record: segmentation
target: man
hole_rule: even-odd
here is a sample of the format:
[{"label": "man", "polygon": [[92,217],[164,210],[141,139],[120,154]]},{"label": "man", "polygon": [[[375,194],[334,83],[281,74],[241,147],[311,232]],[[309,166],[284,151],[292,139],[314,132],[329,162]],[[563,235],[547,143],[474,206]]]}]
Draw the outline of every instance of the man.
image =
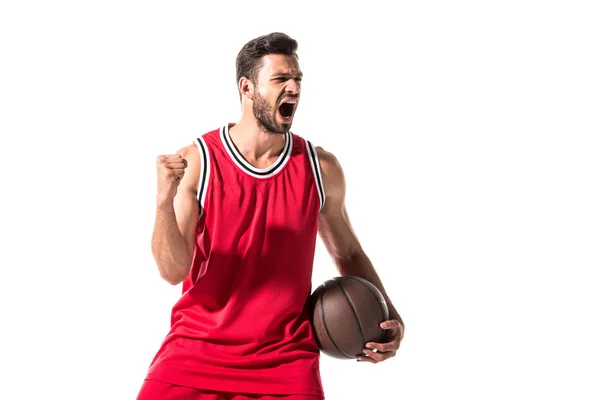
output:
[{"label": "man", "polygon": [[343,171],[333,155],[290,132],[300,97],[302,75],[296,54],[297,42],[283,33],[271,33],[248,42],[237,56],[237,78],[242,108],[241,119],[205,134],[173,155],[159,156],[157,161],[158,179],[156,218],[152,241],[152,249],[161,277],[172,284],[183,283],[183,294],[173,308],[170,330],[153,360],[137,400],[170,399],[259,399],[317,400],[324,397],[319,370],[319,354],[307,311],[317,231],[342,275],[360,276],[378,286],[388,302],[391,320],[381,325],[389,334],[387,343],[368,344],[357,360],[376,363],[395,356],[403,336],[405,326],[386,293],[377,274],[353,232],[344,206],[345,188]]}]

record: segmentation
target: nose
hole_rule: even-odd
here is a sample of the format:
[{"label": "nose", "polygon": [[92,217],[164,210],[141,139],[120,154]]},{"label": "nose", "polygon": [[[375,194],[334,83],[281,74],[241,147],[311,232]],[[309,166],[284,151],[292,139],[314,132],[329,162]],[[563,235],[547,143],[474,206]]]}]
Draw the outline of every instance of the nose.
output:
[{"label": "nose", "polygon": [[290,79],[287,83],[286,88],[287,89],[285,89],[287,93],[295,95],[299,94],[300,90],[300,83],[294,79]]}]

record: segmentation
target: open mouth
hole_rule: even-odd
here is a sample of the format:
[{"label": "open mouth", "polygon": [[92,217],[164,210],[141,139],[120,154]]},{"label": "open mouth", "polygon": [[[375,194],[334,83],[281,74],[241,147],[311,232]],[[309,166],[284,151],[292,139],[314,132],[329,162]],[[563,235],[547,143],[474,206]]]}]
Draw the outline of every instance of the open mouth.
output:
[{"label": "open mouth", "polygon": [[291,119],[293,115],[297,104],[297,100],[293,99],[294,100],[286,100],[280,104],[279,108],[279,112],[282,118],[287,121],[291,120]]}]

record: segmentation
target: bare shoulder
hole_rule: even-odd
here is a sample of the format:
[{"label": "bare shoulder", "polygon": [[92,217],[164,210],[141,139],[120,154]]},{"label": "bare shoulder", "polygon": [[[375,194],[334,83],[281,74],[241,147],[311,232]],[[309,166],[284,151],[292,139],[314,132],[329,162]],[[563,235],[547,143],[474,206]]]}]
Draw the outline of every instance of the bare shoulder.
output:
[{"label": "bare shoulder", "polygon": [[332,153],[319,146],[315,147],[323,176],[324,184],[333,183],[342,183],[344,178],[342,168],[336,156]]},{"label": "bare shoulder", "polygon": [[[343,170],[340,163],[335,155],[331,152],[317,146],[315,148],[318,157],[322,175],[322,179],[325,192],[325,205],[340,204],[342,203],[345,196],[345,180]],[[328,210],[330,207],[326,207]]]}]

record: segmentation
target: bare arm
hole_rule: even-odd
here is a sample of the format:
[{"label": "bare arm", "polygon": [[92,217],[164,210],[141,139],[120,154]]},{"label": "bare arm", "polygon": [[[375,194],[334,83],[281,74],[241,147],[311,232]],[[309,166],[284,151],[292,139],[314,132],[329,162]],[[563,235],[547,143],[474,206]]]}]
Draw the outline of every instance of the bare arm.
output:
[{"label": "bare arm", "polygon": [[403,322],[386,291],[380,278],[370,260],[364,251],[352,227],[346,210],[345,203],[346,186],[343,171],[335,156],[318,147],[317,151],[322,171],[326,197],[325,204],[320,214],[319,223],[319,232],[324,244],[335,263],[341,276],[357,276],[365,279],[372,283],[381,291],[388,305],[391,319],[397,320],[402,326],[403,335]]},{"label": "bare arm", "polygon": [[180,150],[177,154],[168,156],[158,156],[157,163],[158,185],[156,214],[151,246],[153,255],[157,264],[161,277],[171,284],[176,285],[183,281],[189,273],[193,257],[195,235],[199,212],[199,208],[196,196],[199,174],[199,154],[194,144]]}]

